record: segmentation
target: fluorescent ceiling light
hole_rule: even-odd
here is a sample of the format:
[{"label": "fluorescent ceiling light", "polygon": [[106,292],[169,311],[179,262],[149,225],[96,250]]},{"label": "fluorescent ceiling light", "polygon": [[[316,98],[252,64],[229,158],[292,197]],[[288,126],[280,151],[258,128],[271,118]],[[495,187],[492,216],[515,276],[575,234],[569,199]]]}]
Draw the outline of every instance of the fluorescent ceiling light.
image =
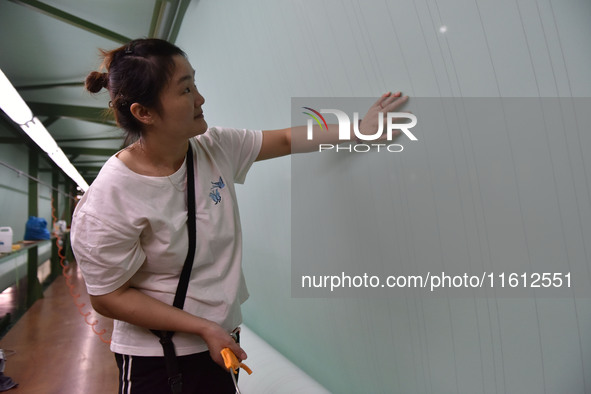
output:
[{"label": "fluorescent ceiling light", "polygon": [[88,184],[71,163],[48,131],[38,118],[34,117],[30,109],[0,68],[0,107],[15,123],[19,124],[21,128],[43,151],[47,153],[57,166],[78,185],[78,187],[84,191],[88,189]]},{"label": "fluorescent ceiling light", "polygon": [[0,106],[5,113],[15,122],[20,125],[24,124],[33,118],[33,114],[23,99],[10,82],[0,68]]},{"label": "fluorescent ceiling light", "polygon": [[56,142],[38,118],[35,117],[28,121],[24,124],[21,124],[21,128],[25,131],[38,146],[42,148],[44,152],[49,153],[59,148]]}]

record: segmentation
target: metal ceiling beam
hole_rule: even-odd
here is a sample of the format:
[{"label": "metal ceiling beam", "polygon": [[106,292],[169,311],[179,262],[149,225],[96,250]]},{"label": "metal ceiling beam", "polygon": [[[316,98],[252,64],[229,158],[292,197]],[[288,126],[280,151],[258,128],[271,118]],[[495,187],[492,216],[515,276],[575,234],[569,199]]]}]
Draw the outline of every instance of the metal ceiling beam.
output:
[{"label": "metal ceiling beam", "polygon": [[56,142],[60,143],[67,142],[81,142],[92,141],[113,140],[119,140],[123,141],[125,137],[121,136],[113,136],[111,137],[101,137],[81,138],[57,139],[56,138]]},{"label": "metal ceiling beam", "polygon": [[154,6],[154,8],[148,36],[151,37],[155,37],[157,25],[160,18],[160,17],[164,12],[165,5],[163,0],[156,0]]},{"label": "metal ceiling beam", "polygon": [[62,151],[67,155],[71,154],[74,155],[84,155],[101,156],[105,156],[109,157],[116,153],[119,149],[102,148],[98,148],[76,147],[62,147]]},{"label": "metal ceiling beam", "polygon": [[173,43],[176,41],[182,22],[189,4],[190,4],[191,0],[181,0],[178,9],[176,17],[168,37],[168,40]]},{"label": "metal ceiling beam", "polygon": [[178,4],[178,0],[158,0],[155,5],[150,31],[150,36],[163,39],[167,39],[175,17]]},{"label": "metal ceiling beam", "polygon": [[9,0],[15,3],[22,5],[72,25],[116,42],[125,43],[131,41],[131,39],[115,32],[88,21],[41,2],[37,0]]},{"label": "metal ceiling beam", "polygon": [[[81,175],[83,175],[86,179],[86,174],[90,173],[93,174],[98,174],[102,167],[100,166],[96,166],[92,167],[88,166],[80,166],[76,165],[76,168]],[[39,172],[47,173],[48,172],[52,172],[56,170],[52,168],[39,168]]]},{"label": "metal ceiling beam", "polygon": [[105,160],[103,159],[99,160],[76,160],[76,165],[93,164],[97,164],[95,165],[102,166],[105,162]]},{"label": "metal ceiling beam", "polygon": [[23,143],[22,139],[14,137],[0,137],[0,144],[21,144]]},{"label": "metal ceiling beam", "polygon": [[56,122],[58,119],[59,121],[59,117],[55,116],[50,116],[52,117],[49,117],[42,122],[46,129],[50,127],[49,126]]},{"label": "metal ceiling beam", "polygon": [[35,102],[27,102],[32,112],[37,116],[64,117],[75,118],[81,120],[114,126],[115,122],[113,114],[105,108],[58,104],[54,104]]},{"label": "metal ceiling beam", "polygon": [[81,166],[77,165],[76,167],[79,172],[84,173],[97,173],[101,170],[102,166]]},{"label": "metal ceiling beam", "polygon": [[16,86],[15,89],[20,91],[25,90],[35,90],[52,88],[59,87],[74,87],[83,86],[86,84],[83,82],[63,82],[61,83],[54,83],[40,84],[32,85]]},{"label": "metal ceiling beam", "polygon": [[149,32],[149,36],[164,39],[174,43],[178,35],[183,18],[190,2],[190,0],[156,0],[154,7],[151,24]]}]

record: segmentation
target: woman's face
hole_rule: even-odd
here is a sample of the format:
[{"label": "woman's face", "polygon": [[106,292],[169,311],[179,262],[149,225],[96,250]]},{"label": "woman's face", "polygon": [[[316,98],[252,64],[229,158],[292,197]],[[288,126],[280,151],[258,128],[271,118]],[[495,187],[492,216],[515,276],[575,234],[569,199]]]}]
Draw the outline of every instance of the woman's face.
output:
[{"label": "woman's face", "polygon": [[205,101],[196,88],[194,78],[195,72],[186,58],[180,56],[174,56],[175,67],[172,78],[162,92],[160,97],[161,103],[161,109],[155,119],[157,128],[161,131],[173,137],[179,137],[183,139],[189,138],[204,133],[207,129],[207,124],[204,118],[202,107]]}]

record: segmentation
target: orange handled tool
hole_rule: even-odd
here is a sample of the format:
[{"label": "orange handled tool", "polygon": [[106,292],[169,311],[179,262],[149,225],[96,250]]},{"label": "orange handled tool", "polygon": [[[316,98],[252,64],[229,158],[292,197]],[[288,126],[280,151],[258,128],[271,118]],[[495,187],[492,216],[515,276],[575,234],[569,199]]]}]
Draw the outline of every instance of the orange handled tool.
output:
[{"label": "orange handled tool", "polygon": [[249,375],[252,374],[252,370],[248,366],[241,362],[239,362],[237,358],[233,352],[228,348],[224,348],[221,352],[226,368],[230,370],[231,369],[234,374],[237,374],[237,370],[242,367]]},{"label": "orange handled tool", "polygon": [[223,358],[225,366],[229,371],[236,389],[236,393],[241,394],[237,384],[236,375],[239,368],[243,368],[249,375],[252,374],[252,370],[246,365],[238,360],[234,353],[228,348],[221,349],[221,354]]}]

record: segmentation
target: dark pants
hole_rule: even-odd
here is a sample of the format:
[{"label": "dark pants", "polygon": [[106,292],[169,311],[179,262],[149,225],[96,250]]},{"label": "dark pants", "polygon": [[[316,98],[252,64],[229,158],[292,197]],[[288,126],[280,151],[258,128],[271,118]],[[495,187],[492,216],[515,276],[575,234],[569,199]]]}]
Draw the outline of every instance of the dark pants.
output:
[{"label": "dark pants", "polygon": [[[167,394],[171,393],[164,361],[164,357],[146,357],[123,355],[115,353],[115,357],[119,368],[119,394]],[[229,372],[223,369],[212,360],[208,351],[191,355],[177,357],[183,380],[183,394],[235,394],[236,390]]]}]

